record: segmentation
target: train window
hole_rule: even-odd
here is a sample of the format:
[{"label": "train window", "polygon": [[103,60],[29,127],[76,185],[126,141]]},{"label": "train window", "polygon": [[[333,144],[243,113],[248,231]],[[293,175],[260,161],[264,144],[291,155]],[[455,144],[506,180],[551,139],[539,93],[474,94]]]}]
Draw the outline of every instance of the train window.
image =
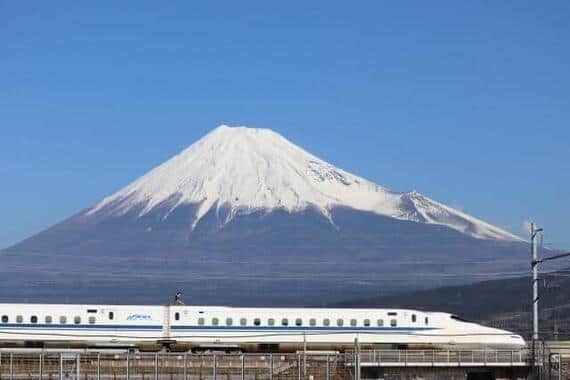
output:
[{"label": "train window", "polygon": [[226,318],[226,325],[228,326],[232,326],[233,324],[233,319],[231,318]]},{"label": "train window", "polygon": [[53,320],[52,316],[48,315],[46,315],[44,320],[46,324],[50,324],[54,321]]},{"label": "train window", "polygon": [[97,309],[89,309],[88,308],[87,313],[97,313]]},{"label": "train window", "polygon": [[205,319],[203,318],[198,318],[198,324],[200,325],[204,325],[205,323]]},{"label": "train window", "polygon": [[288,326],[289,322],[288,323],[288,319],[284,318],[281,320],[282,327],[283,326]]},{"label": "train window", "polygon": [[88,321],[89,324],[95,324],[96,322],[96,317],[94,316],[89,316]]},{"label": "train window", "polygon": [[309,320],[309,325],[312,326],[316,326],[316,319],[312,318]]},{"label": "train window", "polygon": [[269,318],[268,321],[268,325],[270,326],[274,326],[275,322],[276,321],[272,318]]},{"label": "train window", "polygon": [[36,324],[38,321],[38,317],[36,316],[31,316],[30,321],[32,324]]},{"label": "train window", "polygon": [[301,318],[297,318],[295,321],[295,325],[298,326],[302,326],[302,320]]},{"label": "train window", "polygon": [[67,317],[65,316],[60,316],[59,320],[60,324],[66,324],[67,322]]},{"label": "train window", "polygon": [[242,326],[246,326],[247,324],[247,319],[245,318],[241,318],[240,321],[240,325]]},{"label": "train window", "polygon": [[75,316],[74,319],[74,324],[80,324],[81,322],[81,317],[79,316]]},{"label": "train window", "polygon": [[108,318],[109,320],[113,320],[114,318],[114,311],[113,313],[112,311],[108,313]]},{"label": "train window", "polygon": [[412,314],[411,319],[411,321],[415,323],[417,318],[416,315],[417,314]]},{"label": "train window", "polygon": [[392,327],[396,327],[397,325],[397,320],[395,319],[391,319],[390,322],[390,326]]},{"label": "train window", "polygon": [[384,320],[382,319],[378,319],[377,322],[377,326],[379,327],[383,327],[384,325]]},{"label": "train window", "polygon": [[429,321],[428,317],[425,317],[425,325],[428,325]]},{"label": "train window", "polygon": [[330,319],[326,318],[324,319],[323,320],[323,325],[326,326],[330,326]]},{"label": "train window", "polygon": [[2,323],[8,323],[9,321],[9,317],[7,315],[3,315],[1,318]]},{"label": "train window", "polygon": [[255,318],[254,320],[254,324],[255,326],[259,326],[261,325],[261,321],[260,318]]},{"label": "train window", "polygon": [[388,316],[397,316],[397,312],[388,312]]},{"label": "train window", "polygon": [[217,318],[212,318],[212,325],[217,326],[219,323],[219,319]]},{"label": "train window", "polygon": [[365,327],[370,327],[370,319],[364,319],[363,324]]},{"label": "train window", "polygon": [[341,325],[342,327],[344,323],[343,319],[337,319],[337,326],[341,327]]},{"label": "train window", "polygon": [[180,319],[180,314],[179,312],[175,312],[174,317],[176,321],[179,321]]},{"label": "train window", "polygon": [[23,317],[20,315],[19,314],[16,318],[16,322],[18,323],[22,323],[23,321]]},{"label": "train window", "polygon": [[354,327],[355,326],[357,326],[357,320],[355,319],[351,319],[350,321],[350,325]]}]

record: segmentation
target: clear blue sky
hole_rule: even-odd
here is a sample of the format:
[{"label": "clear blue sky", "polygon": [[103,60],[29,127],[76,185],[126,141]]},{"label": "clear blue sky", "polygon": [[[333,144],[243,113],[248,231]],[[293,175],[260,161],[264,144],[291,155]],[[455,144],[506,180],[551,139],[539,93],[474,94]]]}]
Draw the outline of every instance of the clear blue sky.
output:
[{"label": "clear blue sky", "polygon": [[397,191],[416,190],[519,234],[524,220],[531,217],[546,229],[546,240],[561,248],[570,248],[570,1],[481,1],[307,2],[229,2],[62,1],[0,1],[0,247],[8,246],[90,205],[172,156],[221,122],[271,128],[328,161]]}]

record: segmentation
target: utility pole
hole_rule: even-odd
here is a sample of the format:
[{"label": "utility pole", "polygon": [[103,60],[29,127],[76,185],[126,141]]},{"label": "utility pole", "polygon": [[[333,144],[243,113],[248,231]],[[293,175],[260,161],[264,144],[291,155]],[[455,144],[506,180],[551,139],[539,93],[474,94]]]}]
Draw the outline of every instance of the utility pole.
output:
[{"label": "utility pole", "polygon": [[570,252],[568,252],[539,259],[538,256],[538,245],[537,238],[539,233],[543,232],[543,228],[536,228],[535,224],[531,222],[531,250],[532,262],[531,260],[532,276],[533,302],[533,322],[532,345],[532,363],[535,379],[539,379],[538,367],[537,369],[536,346],[539,341],[539,317],[538,308],[539,304],[538,285],[539,278],[538,274],[539,264],[549,261],[570,256]]},{"label": "utility pole", "polygon": [[354,341],[354,369],[355,373],[354,378],[356,380],[361,380],[361,365],[360,361],[361,357],[359,340],[358,339],[358,334]]},{"label": "utility pole", "polygon": [[539,301],[538,288],[538,264],[539,264],[537,248],[537,237],[540,232],[542,232],[542,228],[536,228],[535,224],[531,222],[531,229],[530,233],[531,241],[531,255],[532,259],[531,263],[532,275],[532,301],[533,327],[531,343],[532,345],[531,349],[532,357],[532,367],[534,379],[539,379],[539,375],[537,363],[537,354],[536,346],[538,343],[539,338],[538,321],[538,305]]},{"label": "utility pole", "polygon": [[303,380],[306,380],[307,378],[307,364],[306,366],[307,358],[307,347],[306,334],[307,333],[303,332]]},{"label": "utility pole", "polygon": [[539,301],[538,290],[538,264],[541,262],[538,260],[537,243],[537,234],[543,231],[542,227],[537,229],[534,223],[531,223],[531,247],[532,261],[531,265],[532,271],[532,278],[533,300],[533,332],[532,336],[533,350],[534,352],[534,344],[538,341],[539,337],[538,324],[538,305]]}]

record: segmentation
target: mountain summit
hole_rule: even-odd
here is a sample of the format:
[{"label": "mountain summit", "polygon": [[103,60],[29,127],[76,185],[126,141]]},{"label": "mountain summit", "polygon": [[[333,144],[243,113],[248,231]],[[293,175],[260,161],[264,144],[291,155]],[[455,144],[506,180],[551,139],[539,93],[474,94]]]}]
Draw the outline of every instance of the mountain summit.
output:
[{"label": "mountain summit", "polygon": [[220,126],[174,157],[101,202],[9,248],[0,254],[0,285],[7,288],[0,296],[0,302],[24,298],[40,302],[122,303],[129,302],[149,303],[165,301],[167,295],[184,289],[195,303],[215,303],[261,305],[311,305],[376,295],[404,289],[437,285],[444,278],[455,284],[483,278],[493,278],[493,274],[527,269],[528,246],[514,235],[415,192],[398,193],[340,169],[307,152],[271,130]]},{"label": "mountain summit", "polygon": [[344,207],[408,221],[442,225],[477,238],[509,240],[519,240],[519,238],[503,230],[430,199],[416,192],[397,193],[334,166],[307,152],[272,130],[221,125],[180,153],[113,195],[104,199],[93,208],[86,212],[87,217],[102,214],[109,216],[120,216],[136,209],[139,216],[144,216],[159,206],[168,205],[169,209],[165,218],[180,205],[195,204],[197,208],[189,223],[192,230],[210,210],[215,209],[220,224],[225,225],[237,215],[245,215],[260,211],[269,212],[279,209],[292,213],[312,207],[334,224],[331,210],[337,207]]}]

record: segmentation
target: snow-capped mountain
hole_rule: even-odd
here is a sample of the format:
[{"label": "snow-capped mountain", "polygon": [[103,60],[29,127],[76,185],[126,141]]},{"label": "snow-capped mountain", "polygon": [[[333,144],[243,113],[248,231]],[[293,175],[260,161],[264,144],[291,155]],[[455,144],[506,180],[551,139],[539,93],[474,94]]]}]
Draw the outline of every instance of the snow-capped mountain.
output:
[{"label": "snow-capped mountain", "polygon": [[239,214],[243,215],[261,211],[270,212],[279,209],[296,212],[312,207],[334,224],[330,211],[336,207],[345,207],[414,222],[443,225],[474,237],[512,241],[520,238],[501,229],[423,196],[417,192],[397,193],[334,166],[307,152],[272,130],[221,125],[179,154],[151,171],[115,194],[103,200],[87,212],[86,217],[102,212],[111,215],[120,216],[137,209],[140,217],[169,201],[169,212],[184,204],[197,204],[197,209],[189,222],[192,230],[210,210],[223,208],[227,210],[219,223],[226,224]]},{"label": "snow-capped mountain", "polygon": [[0,253],[0,300],[8,301],[23,297],[29,300],[67,302],[166,302],[166,294],[186,289],[194,303],[262,304],[266,305],[309,304],[363,297],[397,289],[436,285],[473,281],[528,269],[528,246],[519,237],[415,192],[398,193],[338,168],[307,152],[271,130],[220,126],[180,153],[119,191],[94,205]]}]

